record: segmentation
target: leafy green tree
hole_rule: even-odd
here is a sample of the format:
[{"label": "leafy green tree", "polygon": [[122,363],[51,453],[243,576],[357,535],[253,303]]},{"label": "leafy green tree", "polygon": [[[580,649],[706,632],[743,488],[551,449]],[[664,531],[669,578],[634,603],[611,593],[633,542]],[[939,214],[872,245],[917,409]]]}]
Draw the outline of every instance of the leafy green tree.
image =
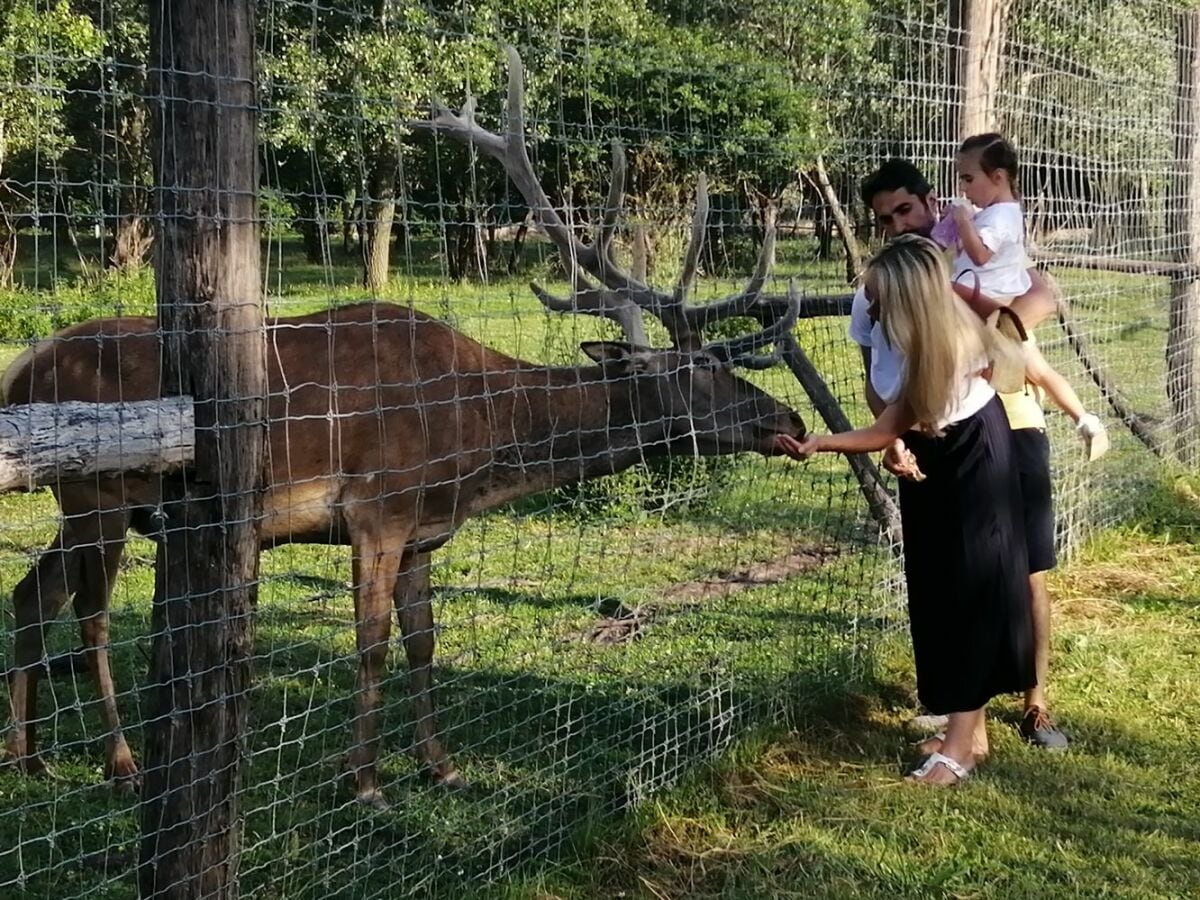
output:
[{"label": "leafy green tree", "polygon": [[[27,217],[39,215],[48,206],[39,183],[46,180],[44,172],[55,170],[74,140],[64,117],[70,83],[84,67],[97,61],[104,40],[89,18],[78,11],[69,0],[10,0],[0,6],[0,179],[0,281],[10,282],[15,258],[15,233]],[[57,214],[59,201],[55,194],[48,199],[49,208]]]}]

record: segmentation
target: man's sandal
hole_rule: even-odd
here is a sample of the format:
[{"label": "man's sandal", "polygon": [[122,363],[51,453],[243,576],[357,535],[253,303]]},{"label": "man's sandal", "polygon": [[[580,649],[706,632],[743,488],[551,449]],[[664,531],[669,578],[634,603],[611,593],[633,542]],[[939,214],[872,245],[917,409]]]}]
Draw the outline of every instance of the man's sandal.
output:
[{"label": "man's sandal", "polygon": [[957,780],[952,784],[960,784],[971,778],[972,770],[966,768],[952,758],[941,753],[935,752],[926,757],[920,765],[909,772],[906,776],[906,780],[917,781],[929,775],[937,765],[943,765]]}]

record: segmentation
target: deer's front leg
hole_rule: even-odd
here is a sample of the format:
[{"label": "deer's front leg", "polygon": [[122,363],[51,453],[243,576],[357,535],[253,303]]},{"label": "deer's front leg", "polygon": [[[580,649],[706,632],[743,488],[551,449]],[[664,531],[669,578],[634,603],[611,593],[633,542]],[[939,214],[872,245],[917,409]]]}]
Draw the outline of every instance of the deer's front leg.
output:
[{"label": "deer's front leg", "polygon": [[354,701],[353,744],[348,761],[356,798],[363,804],[383,808],[386,804],[378,784],[377,763],[379,747],[379,687],[387,656],[391,616],[390,606],[408,530],[402,534],[392,533],[381,527],[368,527],[353,536],[356,626],[359,665]]},{"label": "deer's front leg", "polygon": [[453,788],[463,788],[468,785],[446,753],[438,737],[432,671],[435,642],[434,623],[430,599],[429,553],[405,555],[393,594],[408,663],[411,695],[410,706],[414,724],[414,751],[420,768],[437,784]]}]

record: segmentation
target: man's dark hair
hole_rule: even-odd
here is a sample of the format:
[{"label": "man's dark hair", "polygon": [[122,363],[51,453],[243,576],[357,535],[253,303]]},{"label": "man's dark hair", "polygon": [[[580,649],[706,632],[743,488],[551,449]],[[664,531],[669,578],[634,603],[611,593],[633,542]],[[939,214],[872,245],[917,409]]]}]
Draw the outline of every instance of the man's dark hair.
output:
[{"label": "man's dark hair", "polygon": [[879,193],[903,189],[917,197],[923,199],[931,192],[932,186],[921,171],[912,163],[907,160],[899,158],[891,158],[886,161],[872,174],[862,182],[860,191],[863,202],[867,207],[871,207],[873,199]]}]

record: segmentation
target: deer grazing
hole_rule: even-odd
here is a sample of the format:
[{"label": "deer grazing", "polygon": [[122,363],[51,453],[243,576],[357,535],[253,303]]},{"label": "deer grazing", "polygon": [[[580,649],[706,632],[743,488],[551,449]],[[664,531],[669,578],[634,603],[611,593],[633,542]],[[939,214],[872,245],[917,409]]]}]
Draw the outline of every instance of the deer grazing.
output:
[{"label": "deer grazing", "polygon": [[[770,235],[746,289],[711,306],[688,303],[703,240],[707,198],[701,178],[694,225],[679,283],[668,293],[642,284],[616,264],[611,248],[625,181],[623,154],[616,147],[609,201],[591,244],[577,239],[550,205],[534,174],[525,145],[520,61],[510,49],[508,123],[503,138],[475,126],[470,100],[461,115],[439,108],[427,126],[470,142],[499,159],[530,204],[572,275],[573,297],[566,301],[532,286],[549,309],[602,315],[619,323],[628,341],[584,343],[591,365],[549,368],[506,356],[417,311],[381,303],[365,303],[273,322],[268,329],[268,468],[260,533],[263,548],[289,542],[349,544],[352,548],[358,666],[349,767],[357,799],[372,806],[384,803],[375,768],[379,752],[379,688],[395,607],[409,666],[415,754],[422,770],[442,785],[463,784],[437,734],[431,673],[435,635],[428,588],[428,558],[468,518],[535,491],[623,470],[644,459],[665,454],[775,453],[779,435],[804,436],[801,417],[731,371],[734,366],[763,367],[775,359],[760,352],[792,331],[799,309],[794,291],[782,302],[762,299],[774,239]],[[37,687],[45,656],[44,628],[71,597],[106,728],[105,771],[118,785],[136,788],[139,773],[121,729],[108,653],[108,605],[129,527],[150,535],[160,494],[160,477],[129,474],[55,485],[63,519],[59,533],[14,591],[16,622],[6,757],[27,773],[44,769],[36,746]],[[159,396],[160,340],[154,318],[101,319],[70,327],[29,349],[11,365],[2,382],[6,403],[155,399]],[[768,324],[742,337],[705,344],[701,329],[727,316],[753,316]],[[641,312],[657,316],[674,341],[669,350],[648,347]]]}]

